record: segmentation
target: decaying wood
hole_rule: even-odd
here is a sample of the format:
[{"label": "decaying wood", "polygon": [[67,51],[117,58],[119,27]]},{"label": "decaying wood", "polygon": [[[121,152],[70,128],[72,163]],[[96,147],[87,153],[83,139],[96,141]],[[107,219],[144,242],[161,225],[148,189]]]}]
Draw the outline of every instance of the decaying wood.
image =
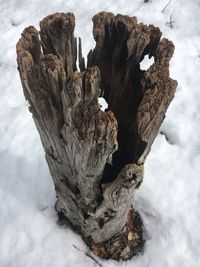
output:
[{"label": "decaying wood", "polygon": [[[169,63],[174,51],[173,43],[166,39],[160,40],[161,34],[159,28],[137,23],[137,18],[119,15],[115,16],[111,13],[102,12],[93,17],[94,28],[93,33],[96,43],[95,49],[89,52],[87,69],[81,50],[81,39],[77,48],[77,40],[74,36],[75,19],[72,13],[56,13],[45,18],[40,23],[40,33],[32,26],[25,29],[17,45],[17,62],[25,97],[29,101],[31,111],[43,145],[47,162],[54,181],[57,196],[56,211],[66,216],[72,224],[83,236],[90,245],[100,247],[104,244],[104,249],[98,250],[103,252],[106,247],[108,257],[127,259],[134,254],[131,250],[131,241],[136,233],[130,227],[131,218],[129,214],[135,191],[142,183],[144,161],[158,132],[160,126],[165,116],[166,111],[174,95],[177,82],[169,78]],[[118,248],[113,245],[110,251],[106,244],[114,244],[119,239],[120,233],[123,238],[125,233],[129,245],[125,244],[121,253],[115,253]],[[140,63],[146,55],[153,56],[156,62],[146,71],[140,70]],[[108,108],[105,112],[101,110],[98,101],[98,96],[103,96],[108,104]],[[80,71],[77,70],[76,62],[78,57]],[[123,232],[126,225],[127,232]],[[142,234],[139,228],[140,238]]]}]

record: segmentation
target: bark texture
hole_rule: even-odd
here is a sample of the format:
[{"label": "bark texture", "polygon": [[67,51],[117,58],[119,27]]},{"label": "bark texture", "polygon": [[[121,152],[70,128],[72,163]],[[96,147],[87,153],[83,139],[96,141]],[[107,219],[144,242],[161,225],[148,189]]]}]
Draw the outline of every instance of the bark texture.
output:
[{"label": "bark texture", "polygon": [[[131,222],[138,221],[137,216],[131,209],[135,191],[141,184],[143,177],[143,168],[145,159],[157,134],[168,107],[174,95],[178,83],[169,77],[169,63],[174,51],[174,44],[166,39],[160,40],[161,34],[159,28],[137,23],[137,18],[119,15],[115,16],[111,13],[101,12],[93,17],[93,33],[97,46],[89,52],[87,68],[81,50],[81,39],[77,48],[77,41],[74,35],[75,19],[72,13],[56,13],[46,17],[40,23],[40,32],[31,26],[25,29],[17,45],[17,62],[25,97],[29,101],[31,111],[43,145],[47,162],[54,182],[58,199],[56,205],[57,212],[64,214],[90,245],[95,247],[94,251],[101,251],[101,256],[111,256],[116,259],[128,259],[134,252],[127,244],[123,245],[121,250],[115,249],[116,239],[120,236],[125,236],[131,240],[130,232],[134,234],[130,227]],[[154,56],[155,63],[146,71],[140,70],[140,63],[145,55]],[[103,96],[108,104],[108,108],[105,112],[101,110],[98,101],[98,96]],[[112,244],[112,251],[109,252],[109,247],[104,244]],[[76,62],[78,58],[80,71],[77,70]],[[138,239],[141,241],[141,230]]]}]

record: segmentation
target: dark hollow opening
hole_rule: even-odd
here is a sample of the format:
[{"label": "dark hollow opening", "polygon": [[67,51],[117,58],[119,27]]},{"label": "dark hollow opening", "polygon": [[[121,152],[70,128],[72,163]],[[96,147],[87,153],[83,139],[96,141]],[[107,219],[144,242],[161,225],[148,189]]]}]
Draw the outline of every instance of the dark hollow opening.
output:
[{"label": "dark hollow opening", "polygon": [[138,134],[136,119],[137,111],[142,99],[144,93],[141,88],[141,80],[145,71],[140,70],[140,62],[149,51],[142,52],[140,60],[128,56],[127,42],[129,35],[126,28],[122,22],[118,22],[117,24],[105,25],[105,39],[99,56],[95,57],[88,56],[88,67],[97,65],[99,67],[101,74],[101,85],[102,95],[108,104],[108,109],[113,112],[118,123],[118,134],[117,132],[118,150],[113,155],[112,165],[106,164],[101,182],[102,184],[111,182],[116,179],[122,168],[127,164],[136,162],[144,150],[146,143],[142,142]]}]

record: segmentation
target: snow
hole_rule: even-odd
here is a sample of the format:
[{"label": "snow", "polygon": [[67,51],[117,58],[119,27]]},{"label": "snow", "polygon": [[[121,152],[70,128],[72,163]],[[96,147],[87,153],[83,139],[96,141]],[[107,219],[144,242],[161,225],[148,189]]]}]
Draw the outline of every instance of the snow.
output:
[{"label": "snow", "polygon": [[[178,80],[179,84],[175,98],[169,109],[165,120],[146,163],[144,182],[137,194],[135,201],[135,207],[139,210],[144,222],[145,228],[146,243],[144,253],[127,262],[121,263],[99,260],[104,267],[122,266],[131,267],[200,267],[200,211],[199,207],[200,199],[200,144],[199,140],[200,132],[200,77],[199,73],[200,65],[200,0],[172,0],[166,9],[162,12],[169,0],[151,0],[145,4],[143,0],[81,0],[57,0],[53,1],[37,0],[0,0],[0,34],[1,38],[0,61],[0,200],[0,267],[7,267],[50,267],[95,266],[95,262],[83,254],[88,250],[81,238],[68,227],[58,225],[54,205],[56,199],[52,181],[45,161],[44,154],[39,137],[30,114],[27,109],[28,105],[24,98],[16,66],[16,59],[15,46],[24,28],[29,25],[38,26],[39,21],[45,16],[54,12],[73,12],[76,17],[76,35],[82,38],[84,55],[95,45],[92,36],[92,16],[102,10],[137,16],[139,21],[159,26],[164,36],[170,39],[175,43],[176,49],[171,65],[171,76]],[[171,14],[174,22],[172,28],[168,27]],[[76,249],[74,245],[82,251]]]},{"label": "snow", "polygon": [[154,62],[154,57],[149,58],[147,54],[142,61],[140,63],[140,69],[143,70],[148,70],[148,69]]}]

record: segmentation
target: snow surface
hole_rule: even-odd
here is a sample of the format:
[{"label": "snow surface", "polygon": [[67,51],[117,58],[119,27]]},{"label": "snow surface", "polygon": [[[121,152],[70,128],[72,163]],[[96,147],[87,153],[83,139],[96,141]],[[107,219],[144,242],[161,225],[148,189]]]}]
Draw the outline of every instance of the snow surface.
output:
[{"label": "snow surface", "polygon": [[[44,154],[39,137],[30,114],[27,109],[28,105],[24,99],[16,65],[16,59],[15,46],[23,29],[30,24],[38,27],[38,23],[44,16],[57,11],[74,13],[76,17],[76,35],[82,37],[84,55],[94,44],[92,37],[92,16],[102,10],[137,16],[139,21],[160,26],[164,36],[172,40],[176,46],[175,54],[171,63],[171,76],[178,80],[179,84],[175,98],[169,109],[165,120],[146,163],[144,182],[137,194],[135,201],[135,205],[142,215],[146,231],[146,242],[144,254],[140,255],[125,263],[117,263],[113,261],[101,261],[102,265],[106,267],[120,266],[151,267],[200,267],[200,141],[200,88],[200,0],[172,0],[166,9],[162,12],[169,0],[151,0],[145,4],[143,0],[51,0],[0,0],[0,106],[0,267],[70,267],[75,266],[88,267],[95,266],[94,261],[84,255],[87,248],[81,238],[65,226],[58,226],[57,221],[57,216],[54,210],[55,196],[53,184],[45,161]],[[172,13],[173,28],[169,28],[169,20]],[[82,252],[74,248],[73,245],[79,248]]]}]

